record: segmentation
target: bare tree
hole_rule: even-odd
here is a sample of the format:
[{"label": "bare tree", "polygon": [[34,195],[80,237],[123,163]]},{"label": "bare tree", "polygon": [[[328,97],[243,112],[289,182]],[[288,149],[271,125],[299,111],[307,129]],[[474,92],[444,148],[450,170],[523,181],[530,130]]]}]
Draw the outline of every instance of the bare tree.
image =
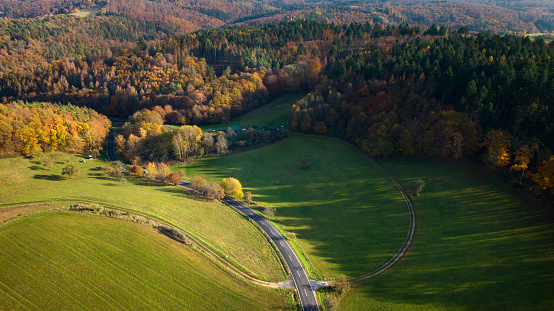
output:
[{"label": "bare tree", "polygon": [[219,135],[216,139],[216,143],[215,145],[217,153],[220,154],[226,153],[228,149],[228,143],[227,138],[223,135]]}]

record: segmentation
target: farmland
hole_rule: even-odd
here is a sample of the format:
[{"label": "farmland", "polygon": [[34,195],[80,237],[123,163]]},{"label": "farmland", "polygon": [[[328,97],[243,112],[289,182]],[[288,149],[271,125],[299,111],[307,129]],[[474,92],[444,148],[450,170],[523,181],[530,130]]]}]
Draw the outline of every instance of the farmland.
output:
[{"label": "farmland", "polygon": [[201,255],[191,249],[158,233],[149,227],[117,219],[60,211],[42,213],[14,221],[0,227],[0,310],[44,309],[85,310],[89,309],[116,310],[167,310],[171,309],[188,310],[278,310],[287,309],[282,294],[277,291],[251,285],[232,277]]},{"label": "farmland", "polygon": [[[275,281],[285,279],[286,275],[276,253],[258,229],[232,210],[219,203],[188,193],[180,187],[170,186],[141,177],[127,176],[129,182],[123,185],[113,178],[106,176],[98,166],[110,164],[100,159],[79,163],[79,157],[60,153],[51,155],[55,159],[53,167],[49,170],[44,168],[39,160],[20,157],[0,160],[0,183],[2,187],[0,194],[0,201],[7,204],[12,203],[66,200],[81,200],[105,204],[149,214],[171,223],[195,236],[220,254],[226,255],[228,260],[244,271],[261,279]],[[59,174],[66,161],[76,164],[80,171],[79,176],[73,179],[65,179]]]}]

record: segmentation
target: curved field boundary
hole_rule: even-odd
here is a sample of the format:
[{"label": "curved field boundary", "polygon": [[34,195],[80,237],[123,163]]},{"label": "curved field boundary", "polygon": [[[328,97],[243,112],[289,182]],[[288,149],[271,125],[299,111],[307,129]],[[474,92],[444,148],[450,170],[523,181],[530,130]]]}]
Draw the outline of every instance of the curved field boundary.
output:
[{"label": "curved field boundary", "polygon": [[[142,213],[132,210],[115,206],[110,204],[100,203],[104,207],[114,210],[121,211],[133,215],[140,216],[147,219],[155,221],[157,223],[177,229],[185,234],[187,239],[191,240],[198,248],[205,256],[213,259],[233,273],[237,276],[254,284],[266,287],[275,288],[279,288],[279,284],[276,282],[270,282],[257,279],[247,274],[225,260],[219,255],[213,251],[207,246],[183,229],[171,223],[151,215]],[[53,201],[20,202],[1,206],[15,206],[13,207],[31,204],[43,204],[56,202],[73,203],[98,203],[98,202],[80,200],[62,199],[57,199]]]},{"label": "curved field boundary", "polygon": [[[280,288],[278,282],[270,282],[257,279],[249,275],[224,259],[207,245],[206,245],[197,238],[192,235],[185,230],[168,222],[162,220],[152,215],[148,215],[126,209],[115,207],[112,208],[136,214],[145,217],[149,218],[178,229],[199,246],[206,254],[215,259],[238,276],[254,284],[266,287],[275,288]],[[107,144],[107,157],[109,162],[119,161],[116,155],[114,146],[115,134],[112,128],[110,129]],[[257,229],[263,232],[259,227],[254,224]],[[281,263],[284,260],[280,257]]]},{"label": "curved field boundary", "polygon": [[412,202],[407,192],[401,184],[382,166],[372,158],[350,143],[341,139],[333,137],[291,132],[297,135],[311,137],[324,138],[338,141],[345,144],[364,157],[378,168],[390,179],[400,192],[408,208],[410,219],[409,229],[405,239],[401,247],[387,262],[380,267],[366,274],[360,276],[347,279],[348,282],[352,283],[362,281],[378,275],[387,270],[400,260],[405,255],[412,243],[415,234],[416,222],[416,217]]}]

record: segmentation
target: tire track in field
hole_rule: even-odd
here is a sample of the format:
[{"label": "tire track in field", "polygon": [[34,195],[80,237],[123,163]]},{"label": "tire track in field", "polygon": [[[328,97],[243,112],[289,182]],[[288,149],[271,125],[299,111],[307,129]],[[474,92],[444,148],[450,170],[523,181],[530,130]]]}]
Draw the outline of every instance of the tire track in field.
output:
[{"label": "tire track in field", "polygon": [[[112,259],[108,259],[105,263],[113,267],[122,274],[126,275],[129,279],[133,280],[154,291],[160,296],[168,298],[173,296],[171,293],[152,286],[136,273],[130,269],[117,264]],[[64,245],[68,249],[70,249],[72,253],[94,266],[106,275],[113,275],[104,267],[76,249],[72,246],[65,242],[60,242],[60,239],[50,238],[60,245]],[[119,282],[116,274],[115,277],[110,279],[113,283],[124,289],[128,293],[137,301],[141,301],[141,293],[136,289],[132,289],[135,293],[133,294],[130,288]],[[170,302],[179,307],[179,303],[175,297]],[[69,233],[57,228],[51,228],[65,234]],[[110,296],[105,291],[100,291],[103,295]],[[163,308],[158,302],[158,306],[161,310]],[[43,231],[37,227],[38,231]],[[82,245],[87,245],[83,241]],[[122,306],[124,310],[127,308]]]},{"label": "tire track in field", "polygon": [[[80,281],[66,272],[62,272],[65,276],[69,278],[74,280],[90,292],[112,307],[112,308],[118,310],[122,310],[116,307],[111,303],[107,301],[96,292],[87,287],[84,283]],[[60,265],[53,260],[43,255],[31,248],[25,247],[26,248],[39,257],[45,259],[46,262],[50,262],[54,266]],[[11,242],[27,254],[31,254],[22,247],[18,245],[10,239],[8,238]],[[108,296],[108,298],[117,304],[121,307],[124,307],[112,298]],[[78,305],[81,304],[70,295],[68,294],[72,301],[76,301]],[[92,284],[91,286],[98,290],[98,286]],[[84,309],[88,309],[85,306]]]},{"label": "tire track in field", "polygon": [[[0,285],[10,291],[19,296],[24,300],[34,307],[35,309],[39,309],[39,308],[27,299],[20,294],[15,291],[9,287],[4,283],[1,281],[0,280]],[[20,299],[17,299],[8,293],[7,291],[0,288],[0,290],[17,303],[21,305],[26,309],[29,310],[33,310],[21,302]]]},{"label": "tire track in field", "polygon": [[409,212],[410,220],[408,231],[403,243],[398,251],[386,262],[380,267],[370,272],[357,277],[347,279],[348,282],[353,283],[368,279],[384,272],[390,268],[400,260],[405,255],[412,243],[415,234],[416,222],[416,215],[409,195],[402,185],[382,166],[375,160],[352,144],[344,140],[333,137],[293,132],[294,134],[302,136],[311,137],[323,138],[338,141],[348,146],[373,164],[387,176],[400,192],[407,206]]},{"label": "tire track in field", "polygon": [[[103,252],[95,252],[98,256],[106,261],[109,265],[122,272],[130,278],[137,280],[146,287],[151,289],[161,296],[165,297],[169,296],[173,297],[172,303],[179,307],[182,303],[180,299],[171,292],[166,290],[162,287],[158,286],[153,287],[153,285],[145,279],[141,278],[139,274],[136,273],[131,269],[126,268],[102,253]],[[195,294],[196,295],[208,298],[205,294],[187,285],[177,281],[176,279],[170,276],[152,268],[138,261],[127,258],[125,259],[155,274],[164,279],[164,281],[169,279],[173,285],[184,289]],[[100,245],[110,246],[126,254],[126,251],[118,248],[110,244],[107,244],[93,236],[87,235],[87,239],[96,241],[96,244],[83,244],[90,250],[98,250]],[[150,258],[155,259],[157,258],[149,253],[133,247],[133,250]],[[123,240],[118,240],[130,246],[134,244]],[[78,234],[66,233],[79,238]],[[141,296],[140,292],[136,293]],[[135,298],[140,299],[140,296]],[[115,284],[119,285],[121,284],[115,283]],[[206,305],[207,308],[210,305]]]},{"label": "tire track in field", "polygon": [[[20,266],[21,262],[16,260],[15,258],[0,249],[0,252],[4,254],[4,257],[8,257],[12,260],[9,263],[29,276],[30,279],[35,280],[37,279],[37,276],[43,276],[38,269],[31,265],[25,263],[25,268]],[[52,286],[58,289],[52,291],[56,296],[60,297],[59,293],[65,294],[69,299],[73,301],[78,305],[80,305],[84,309],[88,309],[78,301],[62,287],[59,285],[54,283],[50,283]],[[10,242],[27,254],[33,255],[18,245],[13,241],[11,239],[7,238]],[[34,271],[34,274],[29,272],[29,270]],[[15,264],[14,261],[19,262],[20,264]],[[84,287],[83,284],[80,285]],[[35,309],[39,309],[38,307]]]},{"label": "tire track in field", "polygon": [[[175,278],[170,275],[164,273],[160,271],[154,269],[149,266],[142,263],[138,261],[127,258],[131,262],[132,262],[145,269],[154,273],[159,276],[164,278],[164,280],[170,280],[173,285],[180,287],[201,296],[205,297],[206,295],[200,291],[196,290],[185,283],[180,282]],[[118,240],[144,256],[149,258],[154,261],[157,261],[158,257],[155,256],[148,252],[142,250],[142,249],[134,247],[134,244],[126,240]],[[92,236],[88,236],[89,240],[94,240],[98,242],[98,244],[111,246],[120,251],[125,252],[125,250],[121,250],[110,244],[106,244],[102,241]],[[194,270],[187,270],[187,273],[193,273],[198,276],[202,277],[203,275]],[[169,247],[160,242],[156,242],[157,245],[164,246],[168,250],[170,250]],[[108,258],[106,260],[114,261],[102,254],[98,255],[104,258]],[[92,245],[91,243],[90,248],[97,247],[99,245]],[[117,261],[113,266],[117,267]],[[172,267],[180,267],[179,265],[175,265]],[[131,230],[125,229],[124,230],[131,232]],[[179,300],[179,298],[174,296],[175,299]],[[162,289],[160,290],[166,291]]]}]

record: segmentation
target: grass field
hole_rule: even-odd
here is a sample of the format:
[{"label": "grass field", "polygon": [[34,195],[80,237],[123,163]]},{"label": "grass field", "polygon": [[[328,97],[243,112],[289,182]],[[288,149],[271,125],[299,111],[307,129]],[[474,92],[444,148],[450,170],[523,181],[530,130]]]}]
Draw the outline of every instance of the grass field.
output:
[{"label": "grass field", "polygon": [[[106,177],[98,165],[109,165],[101,160],[88,161],[79,164],[78,157],[59,154],[51,171],[45,170],[41,164],[31,159],[22,158],[4,159],[0,160],[0,203],[11,203],[65,199],[96,201],[155,215],[184,229],[226,255],[230,261],[237,263],[252,275],[261,279],[273,281],[285,279],[286,275],[275,251],[257,228],[231,209],[217,202],[207,200],[188,193],[180,187],[168,186],[142,178],[128,177],[129,182],[123,186],[114,179]],[[81,172],[78,178],[70,180],[63,179],[60,174],[66,158],[72,163],[79,166]]]},{"label": "grass field", "polygon": [[[274,221],[288,231],[296,233],[299,244],[317,270],[316,276],[332,278],[342,275],[353,277],[369,272],[385,263],[400,247],[408,231],[409,220],[407,208],[396,188],[379,170],[361,156],[343,144],[329,139],[294,136],[270,146],[243,153],[200,160],[185,167],[189,176],[201,175],[212,180],[230,176],[238,178],[247,190],[251,190],[255,200],[263,205],[275,207],[277,211]],[[311,165],[303,170],[298,164],[301,157],[306,157]],[[177,166],[172,170],[179,170],[184,168]]]},{"label": "grass field", "polygon": [[189,248],[158,233],[150,227],[121,220],[68,212],[47,212],[23,218],[0,227],[0,310],[7,310],[192,310],[286,310],[282,292],[251,285],[233,278],[205,258]]},{"label": "grass field", "polygon": [[67,14],[69,15],[81,17],[95,16],[98,15],[105,6],[97,6],[88,10],[81,11],[79,12]]},{"label": "grass field", "polygon": [[416,178],[421,178],[427,183],[421,195],[414,200],[417,217],[417,230],[414,242],[406,257],[390,270],[377,277],[354,285],[343,300],[341,309],[348,310],[554,310],[554,229],[552,212],[548,213],[501,181],[481,173],[476,169],[464,164],[409,160],[389,160],[380,162],[402,182],[406,183]]},{"label": "grass field", "polygon": [[287,121],[292,105],[298,100],[302,98],[305,94],[293,93],[287,93],[270,100],[270,102],[243,115],[233,119],[227,124],[214,124],[201,126],[202,131],[210,130],[225,129],[232,126],[238,126],[242,128],[249,128],[253,126],[258,126],[259,128],[268,127],[280,127],[283,122]]}]

